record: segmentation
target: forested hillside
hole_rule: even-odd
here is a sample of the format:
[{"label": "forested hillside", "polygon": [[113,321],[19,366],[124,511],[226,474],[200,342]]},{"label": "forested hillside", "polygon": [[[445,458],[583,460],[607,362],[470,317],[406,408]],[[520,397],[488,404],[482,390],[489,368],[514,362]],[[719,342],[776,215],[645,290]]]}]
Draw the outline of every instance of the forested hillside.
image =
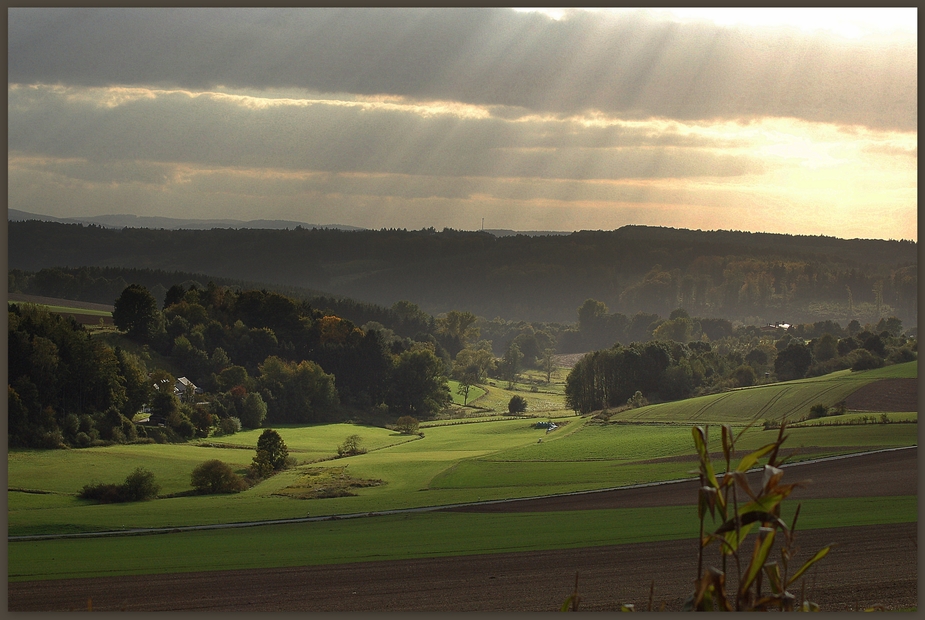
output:
[{"label": "forested hillside", "polygon": [[[31,304],[9,304],[9,417],[10,445],[35,447],[86,446],[101,442],[135,441],[141,438],[163,441],[205,437],[233,417],[235,427],[257,428],[265,423],[317,423],[359,413],[382,417],[409,415],[425,418],[444,408],[450,398],[446,385],[446,364],[438,354],[447,354],[431,335],[421,334],[420,339],[401,338],[389,331],[359,328],[349,321],[277,293],[256,290],[236,291],[210,284],[205,288],[171,286],[162,307],[145,287],[131,283],[114,302],[113,319],[117,328],[126,333],[92,336],[71,317],[67,318]],[[188,391],[181,401],[171,390],[181,375],[205,391],[205,395]],[[148,405],[154,427],[134,424],[135,416]]]},{"label": "forested hillside", "polygon": [[631,316],[641,312],[666,316],[680,306],[693,316],[717,317],[754,324],[776,321],[807,322],[822,320],[874,322],[885,316],[896,316],[909,326],[917,322],[917,244],[909,241],[860,240],[724,231],[696,231],[630,226],[613,231],[585,231],[566,235],[497,237],[485,232],[419,230],[346,231],[313,229],[273,230],[229,229],[195,230],[105,229],[101,227],[30,221],[9,223],[9,268],[31,271],[64,266],[107,266],[201,273],[216,277],[307,288],[387,306],[406,299],[433,315],[459,308],[481,316],[534,321],[574,322],[576,309],[589,297],[605,304],[609,312]]}]

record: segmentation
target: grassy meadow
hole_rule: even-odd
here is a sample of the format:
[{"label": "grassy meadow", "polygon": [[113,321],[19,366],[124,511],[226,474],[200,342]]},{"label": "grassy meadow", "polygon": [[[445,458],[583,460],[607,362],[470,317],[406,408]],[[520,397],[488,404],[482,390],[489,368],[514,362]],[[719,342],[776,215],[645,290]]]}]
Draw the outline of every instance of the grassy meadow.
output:
[{"label": "grassy meadow", "polygon": [[618,413],[611,420],[676,422],[694,424],[712,424],[717,423],[740,424],[785,419],[796,420],[805,416],[812,405],[819,403],[834,405],[862,386],[880,379],[917,377],[917,361],[868,371],[856,372],[845,370],[818,377],[744,388],[702,397],[666,403],[655,404]]},{"label": "grassy meadow", "polygon": [[[880,378],[917,376],[916,362],[880,369],[763,386],[621,412],[606,423],[565,410],[553,388],[538,393],[489,385],[472,405],[485,408],[463,419],[427,423],[420,438],[377,427],[343,424],[276,427],[298,464],[241,493],[229,495],[163,497],[150,502],[98,505],[76,497],[84,485],[100,482],[119,483],[138,465],[152,470],[164,496],[190,491],[190,473],[197,464],[216,457],[243,472],[253,457],[259,430],[175,445],[127,445],[56,451],[14,450],[8,454],[8,532],[10,536],[105,531],[147,527],[169,527],[364,513],[488,500],[536,496],[690,477],[696,465],[690,427],[711,424],[710,450],[719,451],[718,421],[731,424],[741,435],[736,446],[744,451],[769,443],[777,432],[762,430],[761,420],[804,416],[814,403],[833,404],[860,386]],[[110,538],[9,542],[10,580],[42,579],[58,577],[295,565],[598,545],[696,535],[695,496],[690,507],[497,515],[417,513],[250,528]],[[797,459],[917,444],[917,423],[827,426],[808,425],[790,430],[786,446]],[[916,519],[915,497],[869,500],[815,500],[805,503],[801,517],[804,529],[817,518],[819,525],[877,523]],[[356,489],[353,496],[297,500],[295,491],[317,468],[342,468],[350,477],[378,484]],[[336,460],[336,449],[348,435],[359,435],[367,453]],[[514,392],[525,396],[531,418],[512,418],[501,415]],[[532,426],[551,417],[561,426],[550,433]],[[532,400],[558,404],[558,409],[530,410]],[[861,414],[850,413],[824,421],[849,420]],[[914,421],[915,411],[901,416]]]}]

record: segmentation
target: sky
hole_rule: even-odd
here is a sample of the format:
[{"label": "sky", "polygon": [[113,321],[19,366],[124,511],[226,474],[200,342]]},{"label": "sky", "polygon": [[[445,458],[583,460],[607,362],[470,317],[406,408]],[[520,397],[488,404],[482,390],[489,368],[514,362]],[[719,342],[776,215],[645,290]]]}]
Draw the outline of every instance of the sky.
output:
[{"label": "sky", "polygon": [[58,217],[128,214],[205,219],[282,219],[324,225],[419,229],[609,230],[632,224],[708,230],[739,230],[842,237],[917,240],[917,9],[729,9],[699,10],[466,9],[10,8],[8,12],[8,207]]}]

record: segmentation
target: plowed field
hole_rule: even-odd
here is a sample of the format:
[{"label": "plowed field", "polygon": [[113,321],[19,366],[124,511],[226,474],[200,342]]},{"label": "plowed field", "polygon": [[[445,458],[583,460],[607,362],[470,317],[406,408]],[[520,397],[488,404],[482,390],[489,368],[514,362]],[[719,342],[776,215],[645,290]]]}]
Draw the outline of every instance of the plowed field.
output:
[{"label": "plowed field", "polygon": [[847,408],[851,410],[862,411],[887,412],[910,412],[918,410],[917,390],[918,386],[918,379],[912,378],[898,378],[896,379],[884,379],[866,385],[853,392],[845,401]]},{"label": "plowed field", "polygon": [[[13,583],[8,584],[9,611],[59,611],[87,609],[90,598],[94,610],[167,611],[544,611],[556,610],[571,592],[578,572],[582,610],[614,610],[623,602],[645,610],[653,580],[655,606],[679,610],[696,574],[696,539],[576,549],[338,565]],[[803,550],[797,562],[830,542],[840,545],[811,572],[806,595],[828,611],[856,609],[879,604],[890,610],[917,605],[917,523],[801,531],[797,538]],[[814,482],[792,496],[803,497],[914,495],[917,491],[917,450],[909,449],[792,466],[787,476]],[[691,482],[638,489],[491,505],[484,510],[574,510],[622,506],[660,506],[691,503]]]}]

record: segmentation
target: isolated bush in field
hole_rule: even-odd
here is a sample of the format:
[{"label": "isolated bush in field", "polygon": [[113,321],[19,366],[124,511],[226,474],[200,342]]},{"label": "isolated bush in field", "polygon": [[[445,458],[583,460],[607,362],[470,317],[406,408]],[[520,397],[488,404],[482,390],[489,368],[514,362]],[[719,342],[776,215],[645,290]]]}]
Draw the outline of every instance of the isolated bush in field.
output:
[{"label": "isolated bush in field", "polygon": [[511,414],[516,414],[525,412],[527,408],[527,403],[525,399],[518,395],[514,395],[510,400],[508,404],[508,412]]},{"label": "isolated bush in field", "polygon": [[396,422],[395,428],[402,434],[414,434],[418,432],[419,428],[419,420],[411,416],[401,416]]},{"label": "isolated bush in field", "polygon": [[366,449],[360,446],[361,438],[359,435],[351,435],[346,438],[343,444],[337,447],[337,453],[339,457],[352,456],[367,453]]},{"label": "isolated bush in field", "polygon": [[142,501],[155,498],[160,490],[160,486],[154,481],[154,474],[144,468],[138,467],[130,474],[127,477],[124,484],[126,501]]},{"label": "isolated bush in field", "polygon": [[101,483],[93,485],[85,485],[78,496],[83,499],[95,500],[101,503],[115,503],[139,501],[143,501],[155,498],[161,487],[155,482],[153,473],[140,467],[126,477],[125,481],[122,485]]},{"label": "isolated bush in field", "polygon": [[227,493],[233,493],[245,490],[247,486],[243,479],[238,475],[230,465],[217,459],[213,459],[204,462],[197,466],[191,473],[191,485],[202,493],[206,494]]},{"label": "isolated bush in field", "polygon": [[817,404],[810,407],[809,419],[816,419],[828,416],[828,407],[823,404]]}]

